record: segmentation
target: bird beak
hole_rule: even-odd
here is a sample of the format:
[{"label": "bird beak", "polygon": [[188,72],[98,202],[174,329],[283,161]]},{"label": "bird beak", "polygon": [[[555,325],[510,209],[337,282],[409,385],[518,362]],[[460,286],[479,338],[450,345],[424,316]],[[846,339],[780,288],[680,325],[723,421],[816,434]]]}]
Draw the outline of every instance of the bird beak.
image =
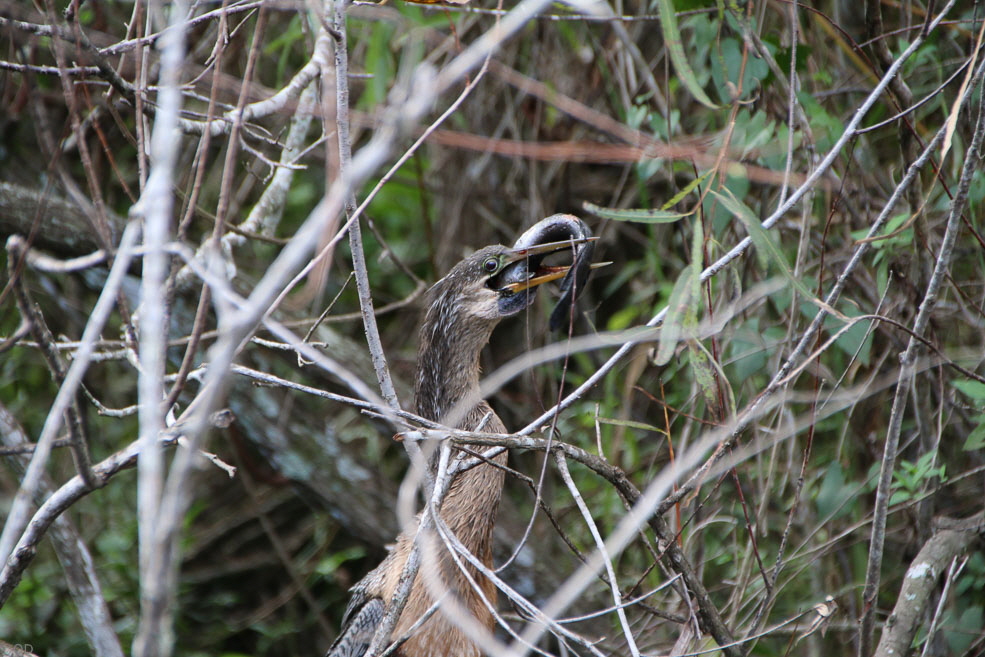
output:
[{"label": "bird beak", "polygon": [[[521,297],[528,305],[532,302],[534,293],[526,291],[550,281],[560,279],[559,286],[562,294],[551,314],[549,325],[552,331],[561,328],[567,323],[570,327],[571,313],[575,297],[582,292],[593,265],[592,260],[595,245],[591,230],[580,218],[569,214],[555,214],[538,222],[526,230],[516,241],[510,253],[515,259],[511,265],[502,272],[499,280],[503,287],[499,288],[505,298]],[[572,262],[570,266],[558,267],[544,266],[543,262],[550,254],[561,250],[572,250]]]},{"label": "bird beak", "polygon": [[[543,257],[553,253],[574,248],[579,245],[596,241],[599,237],[585,237],[587,238],[574,239],[535,245],[530,247],[515,249],[510,253],[508,262],[512,263],[528,259],[535,256]],[[523,281],[511,283],[503,286],[498,290],[511,293],[515,293],[532,288],[562,278],[567,275],[572,266],[539,266],[533,276]],[[611,263],[593,263],[590,268],[595,269]]]}]

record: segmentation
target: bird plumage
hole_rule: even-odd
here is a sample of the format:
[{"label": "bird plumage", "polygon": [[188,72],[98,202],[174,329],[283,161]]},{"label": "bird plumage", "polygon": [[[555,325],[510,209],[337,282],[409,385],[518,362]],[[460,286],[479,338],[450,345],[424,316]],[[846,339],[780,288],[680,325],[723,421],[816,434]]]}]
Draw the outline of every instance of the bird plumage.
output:
[{"label": "bird plumage", "polygon": [[[566,273],[567,268],[554,268],[546,275],[537,266],[549,252],[576,247],[576,260],[591,256],[588,227],[571,215],[557,215],[543,221],[545,238],[579,240],[580,252],[573,243],[542,247],[534,226],[513,248],[498,245],[482,248],[455,266],[427,292],[425,316],[421,328],[415,392],[416,411],[421,417],[460,429],[504,434],[507,428],[479,394],[480,355],[498,321],[523,310],[532,302],[536,286]],[[440,509],[440,517],[461,543],[486,565],[492,564],[492,532],[503,488],[505,453],[455,476]],[[326,657],[363,657],[394,593],[413,546],[414,530],[402,532],[385,560],[353,587],[351,600],[343,618],[343,629]],[[492,629],[493,615],[481,598],[495,602],[496,587],[471,566],[466,566],[468,576],[454,563],[446,548],[436,542],[433,557],[437,573],[444,585],[483,627]],[[439,611],[430,617],[397,651],[398,657],[480,657],[479,647],[454,623]],[[432,606],[434,598],[420,575],[416,579],[392,636],[401,637]],[[471,585],[470,578],[477,582],[482,595]],[[567,276],[561,289],[571,285]]]}]

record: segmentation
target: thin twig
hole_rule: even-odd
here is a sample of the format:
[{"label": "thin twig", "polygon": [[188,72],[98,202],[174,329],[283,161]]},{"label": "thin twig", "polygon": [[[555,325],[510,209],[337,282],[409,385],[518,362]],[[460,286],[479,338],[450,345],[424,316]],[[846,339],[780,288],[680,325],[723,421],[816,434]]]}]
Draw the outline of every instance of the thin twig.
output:
[{"label": "thin twig", "polygon": [[[383,397],[393,409],[400,406],[389,371],[374,312],[372,296],[362,241],[360,220],[349,222],[349,239],[357,290],[364,327],[372,362]],[[334,0],[331,4],[333,10],[332,17],[333,35],[335,42],[336,124],[339,153],[339,166],[338,177],[345,184],[352,162],[349,116],[348,60],[345,16],[348,0]],[[345,185],[349,190],[345,197],[345,212],[350,217],[355,213],[356,205],[354,187]]]},{"label": "thin twig", "polygon": [[0,563],[6,564],[20,535],[26,526],[28,509],[46,467],[52,443],[59,431],[64,414],[74,398],[104,325],[114,304],[116,295],[129,266],[131,251],[140,233],[139,227],[131,222],[125,229],[112,267],[83,332],[79,347],[45,420],[36,448],[24,475],[17,493],[10,507],[0,540]]},{"label": "thin twig", "polygon": [[[66,575],[66,581],[77,609],[82,629],[95,657],[123,657],[123,651],[113,626],[113,621],[105,598],[92,554],[78,530],[68,517],[59,517],[51,526],[52,545]],[[0,403],[0,443],[4,444],[5,455],[22,454],[9,461],[22,476],[29,462],[26,456],[31,450],[23,451],[19,449],[27,444],[27,434],[6,407]],[[39,498],[50,496],[52,489],[51,483],[44,477],[38,489]],[[67,441],[54,441],[54,447],[60,442],[67,443]]]},{"label": "thin twig", "polygon": [[[55,347],[55,340],[46,323],[40,308],[34,303],[22,278],[23,268],[20,275],[17,271],[22,260],[29,250],[21,237],[14,235],[7,239],[8,269],[15,299],[23,320],[28,323],[32,334],[40,348],[53,380],[59,386],[64,382],[65,366],[58,351]],[[89,436],[82,405],[77,394],[69,406],[66,419],[70,437],[70,443],[76,468],[87,485],[97,489],[100,485],[91,469],[91,459],[89,451]]]},{"label": "thin twig", "polygon": [[566,460],[562,451],[554,451],[553,455],[561,477],[575,501],[603,559],[618,619],[622,627],[630,653],[634,657],[639,657],[639,651],[622,604],[622,597],[613,567],[611,558],[606,551],[604,542],[589,509],[574,482],[568,469]]},{"label": "thin twig", "polygon": [[[899,378],[888,424],[873,515],[873,523],[863,596],[863,611],[859,655],[869,655],[875,625],[876,599],[878,594],[889,499],[906,402],[915,373],[915,361],[920,341],[911,336],[900,358]],[[938,295],[948,271],[973,176],[978,169],[980,150],[985,132],[985,94],[980,94],[977,119],[973,135],[966,153],[958,188],[952,201],[946,229],[935,266],[913,324],[913,334],[922,335],[930,320]]]},{"label": "thin twig", "polygon": [[158,106],[150,143],[152,167],[138,202],[131,213],[144,219],[144,253],[142,269],[138,385],[139,448],[137,494],[137,507],[139,538],[140,616],[133,649],[135,657],[166,657],[171,654],[174,587],[170,583],[174,565],[174,555],[168,534],[159,533],[165,476],[164,455],[158,438],[165,425],[164,390],[168,317],[166,284],[169,271],[169,255],[164,248],[172,231],[171,216],[174,199],[171,191],[178,155],[178,141],[175,137],[182,100],[180,89],[180,75],[185,54],[185,38],[187,6],[183,0],[178,0],[170,6],[169,31],[161,43],[161,64]]}]

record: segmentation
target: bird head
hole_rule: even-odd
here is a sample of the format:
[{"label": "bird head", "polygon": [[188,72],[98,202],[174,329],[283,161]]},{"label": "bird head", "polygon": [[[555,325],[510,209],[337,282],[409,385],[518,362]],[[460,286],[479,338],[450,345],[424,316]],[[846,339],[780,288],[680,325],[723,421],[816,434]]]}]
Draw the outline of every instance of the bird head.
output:
[{"label": "bird head", "polygon": [[[455,266],[431,291],[432,308],[444,306],[445,320],[467,318],[494,324],[527,308],[534,300],[537,288],[544,283],[561,279],[562,296],[551,318],[551,328],[557,328],[561,318],[566,318],[574,297],[584,284],[591,268],[591,257],[595,242],[590,230],[580,219],[571,215],[555,215],[537,223],[525,232],[512,247],[494,245],[480,249]],[[545,265],[550,255],[567,251],[572,253],[572,265]]]},{"label": "bird head", "polygon": [[[479,354],[498,322],[527,308],[533,301],[538,287],[550,281],[561,279],[562,296],[551,318],[551,327],[565,325],[574,295],[582,290],[590,269],[593,239],[587,225],[571,215],[555,215],[537,223],[522,235],[512,247],[497,245],[482,248],[456,265],[428,291],[426,303],[427,308],[422,326],[415,395],[418,413],[425,417],[457,425],[457,419],[448,420],[446,413],[457,404],[469,390],[478,393]],[[550,265],[545,263],[552,255],[570,253],[570,264]]]}]

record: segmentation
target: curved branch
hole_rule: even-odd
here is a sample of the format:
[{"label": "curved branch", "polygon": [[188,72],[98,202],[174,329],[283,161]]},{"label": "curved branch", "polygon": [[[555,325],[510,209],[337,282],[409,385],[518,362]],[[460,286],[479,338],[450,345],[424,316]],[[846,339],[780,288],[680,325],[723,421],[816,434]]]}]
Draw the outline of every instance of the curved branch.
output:
[{"label": "curved branch", "polygon": [[980,513],[961,523],[943,519],[943,524],[949,527],[941,530],[926,542],[911,563],[903,579],[896,605],[885,623],[881,639],[874,653],[874,657],[895,657],[908,654],[914,638],[940,574],[946,570],[949,563],[967,552],[975,539],[985,537],[985,514]]}]

